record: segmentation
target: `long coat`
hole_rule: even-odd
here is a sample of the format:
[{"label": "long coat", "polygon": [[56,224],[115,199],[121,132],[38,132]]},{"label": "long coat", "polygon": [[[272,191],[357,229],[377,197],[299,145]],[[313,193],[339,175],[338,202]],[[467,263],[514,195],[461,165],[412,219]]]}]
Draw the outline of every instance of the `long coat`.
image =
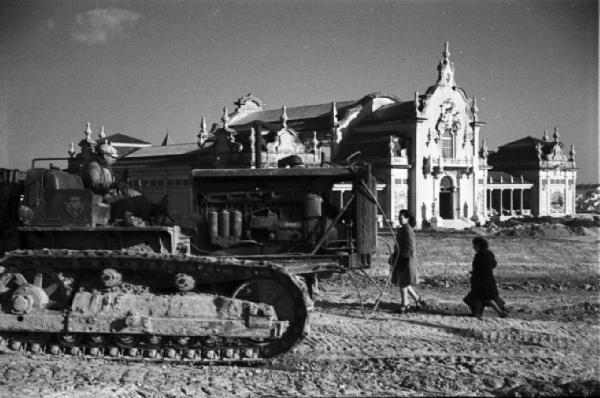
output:
[{"label": "long coat", "polygon": [[493,270],[497,265],[497,264],[494,254],[489,250],[481,250],[475,254],[472,265],[471,288],[470,297],[475,300],[498,300],[499,296],[496,282],[493,274]]},{"label": "long coat", "polygon": [[91,161],[85,168],[82,174],[84,186],[99,195],[104,195],[108,194],[113,186],[115,179],[111,168],[96,161]]},{"label": "long coat", "polygon": [[417,284],[417,270],[416,243],[415,234],[412,228],[407,224],[403,224],[399,229],[396,235],[396,239],[397,245],[390,259],[390,264],[393,270],[392,279],[392,283],[397,286],[405,287]]}]

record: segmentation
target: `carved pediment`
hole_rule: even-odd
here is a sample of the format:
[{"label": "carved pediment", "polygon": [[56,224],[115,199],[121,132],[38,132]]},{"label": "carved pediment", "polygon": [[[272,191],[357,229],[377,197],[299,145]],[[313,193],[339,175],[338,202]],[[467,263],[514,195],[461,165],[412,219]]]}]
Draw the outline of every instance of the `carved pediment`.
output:
[{"label": "carved pediment", "polygon": [[436,124],[436,129],[439,135],[446,133],[447,134],[449,133],[455,135],[461,130],[462,124],[459,112],[454,102],[450,99],[446,99],[440,106],[441,110],[438,120]]},{"label": "carved pediment", "polygon": [[547,159],[551,161],[559,162],[563,162],[567,160],[563,152],[561,147],[557,142],[553,147],[550,153],[547,155]]},{"label": "carved pediment", "polygon": [[236,105],[236,112],[246,112],[251,111],[251,112],[263,110],[264,102],[257,97],[250,93],[236,100],[234,104]]},{"label": "carved pediment", "polygon": [[218,155],[222,155],[227,154],[241,152],[242,148],[241,144],[235,141],[235,137],[232,133],[222,129],[215,133],[214,143],[212,147],[214,153]]},{"label": "carved pediment", "polygon": [[306,153],[306,148],[299,138],[296,132],[289,128],[285,128],[277,132],[277,136],[273,142],[267,144],[267,152],[282,155],[291,155],[303,153]]}]

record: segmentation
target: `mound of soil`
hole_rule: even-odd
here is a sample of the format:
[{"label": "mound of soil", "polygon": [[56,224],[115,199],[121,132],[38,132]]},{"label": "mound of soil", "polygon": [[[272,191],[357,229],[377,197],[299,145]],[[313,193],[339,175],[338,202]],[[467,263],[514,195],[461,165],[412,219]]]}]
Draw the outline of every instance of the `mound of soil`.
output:
[{"label": "mound of soil", "polygon": [[506,396],[519,397],[531,397],[554,396],[596,396],[594,397],[600,396],[600,381],[596,380],[575,380],[570,382],[559,385],[553,385],[545,382],[535,381],[530,383],[522,384],[507,392]]},{"label": "mound of soil", "polygon": [[502,228],[494,228],[495,226],[487,227],[488,234],[507,237],[520,237],[541,238],[558,239],[572,236],[573,232],[566,226],[562,224],[514,224],[514,225]]}]

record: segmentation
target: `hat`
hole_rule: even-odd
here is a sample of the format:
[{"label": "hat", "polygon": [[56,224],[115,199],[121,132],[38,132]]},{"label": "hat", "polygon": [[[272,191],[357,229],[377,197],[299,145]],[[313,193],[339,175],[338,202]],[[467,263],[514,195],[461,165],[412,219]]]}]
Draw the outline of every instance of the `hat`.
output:
[{"label": "hat", "polygon": [[118,153],[116,149],[107,142],[99,146],[97,150],[99,154],[105,154],[114,158],[118,158]]}]

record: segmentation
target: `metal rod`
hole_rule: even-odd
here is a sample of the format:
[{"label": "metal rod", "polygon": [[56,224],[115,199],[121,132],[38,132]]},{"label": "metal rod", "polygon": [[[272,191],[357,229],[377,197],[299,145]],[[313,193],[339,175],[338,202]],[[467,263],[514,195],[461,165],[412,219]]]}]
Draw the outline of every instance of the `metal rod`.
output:
[{"label": "metal rod", "polygon": [[35,162],[37,161],[41,161],[58,160],[65,160],[67,161],[71,159],[72,158],[56,157],[51,157],[49,158],[36,158],[32,159],[31,164],[31,168],[35,168]]},{"label": "metal rod", "polygon": [[352,272],[348,272],[347,276],[348,275],[349,276],[352,283],[353,284],[358,295],[360,305],[363,318],[368,318],[366,317],[365,308],[363,302],[361,292],[360,294],[360,289],[356,281],[352,275]]},{"label": "metal rod", "polygon": [[344,206],[336,216],[336,217],[324,233],[316,246],[310,254],[310,255],[314,255],[322,245],[326,239],[328,234],[330,231],[337,223],[345,212],[349,206],[353,201],[355,197],[355,194],[353,193],[350,199]]}]

